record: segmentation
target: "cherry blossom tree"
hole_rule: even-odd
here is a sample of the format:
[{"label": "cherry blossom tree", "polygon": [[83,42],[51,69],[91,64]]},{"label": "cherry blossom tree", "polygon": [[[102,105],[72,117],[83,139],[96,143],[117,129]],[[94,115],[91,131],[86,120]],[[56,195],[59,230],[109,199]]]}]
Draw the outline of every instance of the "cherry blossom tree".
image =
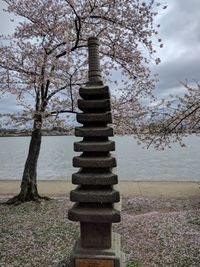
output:
[{"label": "cherry blossom tree", "polygon": [[155,106],[148,109],[148,113],[144,114],[147,118],[142,130],[140,127],[140,132],[138,135],[138,137],[143,144],[145,143],[148,147],[153,146],[157,149],[163,149],[168,146],[170,149],[173,143],[179,143],[183,148],[185,145],[183,138],[193,133],[199,136],[200,120],[200,85],[198,81],[195,85],[191,85],[187,82],[182,82],[183,88],[185,90],[185,94],[182,96],[171,96],[169,100],[163,100]]},{"label": "cherry blossom tree", "polygon": [[76,105],[76,101],[78,94],[78,88],[87,81],[87,39],[91,36],[98,36],[101,44],[100,49],[101,63],[104,80],[108,84],[113,83],[112,88],[114,113],[114,117],[117,131],[122,132],[124,127],[123,118],[133,118],[139,116],[141,122],[142,114],[147,112],[142,99],[149,98],[153,101],[153,91],[157,77],[152,77],[149,67],[151,63],[159,64],[160,59],[156,57],[155,47],[162,47],[161,39],[157,37],[157,29],[161,25],[154,25],[154,19],[160,9],[165,7],[154,1],[126,0],[122,1],[116,0],[43,0],[3,0],[7,5],[7,12],[14,14],[21,18],[12,36],[1,36],[0,43],[0,72],[1,94],[10,94],[15,95],[18,102],[23,108],[22,112],[9,116],[14,122],[24,125],[33,121],[33,127],[29,150],[23,173],[20,193],[8,202],[11,203],[38,200],[42,197],[38,193],[36,180],[37,174],[37,165],[41,142],[42,128],[45,122],[51,123],[53,115],[63,112],[74,113],[78,112]]}]

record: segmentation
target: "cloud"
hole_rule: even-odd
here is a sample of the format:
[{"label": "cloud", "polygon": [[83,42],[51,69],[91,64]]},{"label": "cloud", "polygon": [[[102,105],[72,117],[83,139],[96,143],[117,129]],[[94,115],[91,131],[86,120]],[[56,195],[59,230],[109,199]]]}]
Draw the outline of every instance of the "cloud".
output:
[{"label": "cloud", "polygon": [[[157,94],[165,95],[170,94],[175,91],[182,93],[181,89],[180,82],[188,79],[189,82],[200,81],[199,73],[200,65],[199,57],[200,51],[200,11],[200,1],[196,0],[167,0],[168,7],[167,11],[162,13],[157,20],[161,27],[159,34],[163,40],[164,48],[159,51],[159,55],[161,58],[161,64],[152,68],[152,71],[159,74],[159,83],[156,90]],[[184,91],[183,86],[182,89]]]},{"label": "cloud", "polygon": [[168,37],[166,39],[175,41],[184,46],[191,46],[198,44],[200,40],[199,24],[200,22],[200,1],[196,0],[175,0],[177,1],[171,0],[167,1],[169,8],[165,15],[162,16],[162,20],[161,24],[163,31],[164,35]]},{"label": "cloud", "polygon": [[21,110],[21,107],[16,105],[18,104],[17,103],[15,97],[16,96],[10,95],[8,96],[7,96],[0,98],[0,114],[9,113],[13,113],[17,112]]},{"label": "cloud", "polygon": [[14,31],[15,25],[16,27],[15,23],[11,22],[11,19],[14,19],[18,21],[18,18],[15,16],[8,13],[3,10],[6,9],[7,5],[8,4],[4,4],[6,3],[0,0],[0,26],[1,24],[0,30],[0,34],[10,34]]},{"label": "cloud", "polygon": [[191,82],[198,81],[199,79],[200,62],[198,58],[194,55],[195,56],[182,56],[181,55],[179,59],[172,60],[162,64],[158,67],[159,79],[160,79],[158,87],[162,90],[169,90],[170,92],[170,89],[181,85],[179,84],[187,79]]}]

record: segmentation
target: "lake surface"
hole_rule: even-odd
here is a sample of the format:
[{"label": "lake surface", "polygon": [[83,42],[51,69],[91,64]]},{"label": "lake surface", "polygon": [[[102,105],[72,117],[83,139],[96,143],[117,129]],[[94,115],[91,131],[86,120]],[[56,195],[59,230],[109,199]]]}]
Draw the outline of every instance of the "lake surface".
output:
[{"label": "lake surface", "polygon": [[[116,150],[115,155],[117,159],[117,172],[120,180],[154,181],[200,181],[200,138],[193,135],[186,138],[185,140],[187,147],[182,149],[178,144],[173,145],[171,149],[167,149],[163,151],[156,151],[152,148],[148,149],[144,149],[136,144],[136,140],[131,136],[116,136],[114,139],[116,143]],[[73,151],[73,142],[80,140],[72,136],[49,136],[47,137],[43,137],[40,157],[38,167],[38,180],[71,180],[71,174],[79,169],[72,168],[72,157],[80,154]],[[30,137],[0,137],[0,180],[16,180],[21,179],[24,165],[26,159]]]}]

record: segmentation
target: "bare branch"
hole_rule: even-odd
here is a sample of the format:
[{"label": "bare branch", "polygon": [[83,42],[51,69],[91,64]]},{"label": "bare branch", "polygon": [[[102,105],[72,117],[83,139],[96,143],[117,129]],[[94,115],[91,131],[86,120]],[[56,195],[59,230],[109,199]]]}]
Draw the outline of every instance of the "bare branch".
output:
[{"label": "bare branch", "polygon": [[[50,112],[50,115],[57,115],[61,113],[70,113],[77,114],[79,113],[73,110],[57,110],[59,111],[54,111]],[[48,115],[47,114],[47,116],[48,116]]]},{"label": "bare branch", "polygon": [[49,94],[47,98],[46,97],[46,101],[48,101],[56,94],[67,88],[69,85],[67,84],[62,87],[56,90]]}]

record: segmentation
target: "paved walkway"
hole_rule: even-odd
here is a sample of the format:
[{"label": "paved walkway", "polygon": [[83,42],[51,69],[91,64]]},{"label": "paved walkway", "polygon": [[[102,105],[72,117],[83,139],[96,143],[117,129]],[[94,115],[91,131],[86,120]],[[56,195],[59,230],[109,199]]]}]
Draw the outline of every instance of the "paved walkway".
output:
[{"label": "paved walkway", "polygon": [[[125,182],[120,182],[120,191],[123,196],[149,196],[175,198],[181,198],[200,197],[200,182],[132,182],[129,181]],[[38,181],[38,190],[41,195],[65,195],[69,193],[75,186],[70,183],[72,182],[66,181]],[[0,182],[0,195],[14,195],[18,193],[20,186],[20,181],[14,181],[4,180]]]}]

